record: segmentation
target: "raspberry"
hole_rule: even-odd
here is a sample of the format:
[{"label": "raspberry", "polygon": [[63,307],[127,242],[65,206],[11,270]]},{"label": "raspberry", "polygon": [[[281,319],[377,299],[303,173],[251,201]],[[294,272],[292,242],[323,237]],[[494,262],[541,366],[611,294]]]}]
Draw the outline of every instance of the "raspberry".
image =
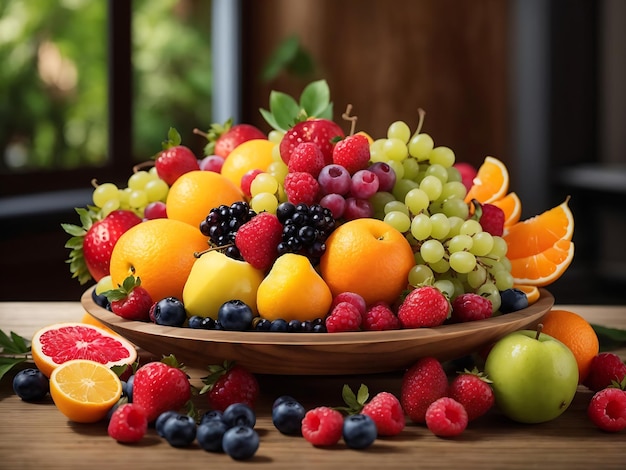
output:
[{"label": "raspberry", "polygon": [[613,353],[603,352],[594,357],[591,363],[590,371],[583,384],[591,390],[595,392],[599,391],[611,385],[613,381],[619,383],[623,381],[626,376],[626,366],[619,356]]},{"label": "raspberry", "polygon": [[450,384],[448,389],[447,396],[455,400],[463,405],[467,413],[469,422],[485,414],[493,405],[495,400],[493,391],[486,376],[474,369],[471,372],[466,370],[455,377]]},{"label": "raspberry", "polygon": [[431,404],[428,408],[425,415],[425,421],[428,428],[436,435],[442,437],[451,437],[459,435],[466,429],[468,422],[468,416],[465,409],[462,404],[449,397],[442,397]]},{"label": "raspberry", "polygon": [[301,429],[303,437],[309,442],[315,446],[331,446],[337,444],[342,437],[343,425],[343,415],[338,411],[328,407],[321,406],[308,411],[302,420]]},{"label": "raspberry", "polygon": [[370,416],[376,424],[378,431],[378,435],[383,436],[394,436],[400,433],[405,428],[405,416],[400,402],[396,396],[388,392],[380,392],[371,399],[363,408],[361,413]]},{"label": "raspberry", "polygon": [[113,413],[109,422],[107,431],[109,436],[120,442],[129,443],[137,442],[143,438],[147,430],[148,422],[146,414],[143,408],[133,403],[126,403],[119,406]]},{"label": "raspberry", "polygon": [[405,414],[413,421],[419,423],[424,423],[426,411],[430,404],[441,397],[445,396],[448,385],[448,380],[442,365],[436,358],[430,357],[426,357],[421,359],[410,367],[405,373],[402,380],[400,400]]},{"label": "raspberry", "polygon": [[317,144],[310,142],[305,142],[298,145],[293,151],[289,160],[288,165],[289,172],[293,173],[298,172],[306,172],[317,178],[320,172],[325,165],[324,156]]},{"label": "raspberry", "polygon": [[296,124],[286,132],[279,145],[279,150],[282,159],[287,165],[294,149],[303,142],[312,142],[318,145],[324,156],[325,164],[332,164],[332,155],[335,142],[337,138],[342,139],[345,134],[339,125],[329,119],[309,119]]},{"label": "raspberry", "polygon": [[617,432],[626,429],[626,392],[620,389],[609,387],[595,393],[590,402],[587,411],[588,416],[594,424],[604,431],[611,432]]},{"label": "raspberry", "polygon": [[451,320],[455,322],[465,322],[485,319],[492,316],[492,302],[485,297],[474,293],[466,293],[458,296],[452,301],[452,305]]},{"label": "raspberry", "polygon": [[244,260],[257,269],[265,271],[270,268],[278,256],[278,252],[277,248],[282,238],[283,225],[281,224],[276,215],[268,212],[261,212],[239,228],[235,236],[235,244]]},{"label": "raspberry", "polygon": [[398,317],[403,328],[435,327],[440,325],[447,319],[450,312],[450,304],[447,299],[437,288],[430,286],[424,286],[413,290],[406,296],[398,311]]},{"label": "raspberry", "polygon": [[399,329],[400,327],[400,322],[389,306],[389,305],[383,302],[377,302],[370,306],[363,317],[362,325],[362,329],[366,331],[381,331]]},{"label": "raspberry", "polygon": [[365,169],[368,165],[370,158],[370,148],[368,139],[363,134],[356,134],[347,137],[336,144],[333,150],[333,163],[338,164],[347,169],[350,174],[353,174],[360,170]]},{"label": "raspberry", "polygon": [[310,174],[306,172],[294,172],[287,174],[284,180],[284,189],[289,201],[294,204],[298,204],[303,203],[309,205],[313,205],[316,201],[319,191],[319,184],[315,178]]},{"label": "raspberry", "polygon": [[476,207],[476,211],[475,215],[478,219],[483,230],[484,231],[489,233],[494,236],[503,236],[505,215],[502,209],[491,204],[481,204],[477,201],[473,199],[474,206]]},{"label": "raspberry", "polygon": [[339,303],[344,301],[353,304],[358,309],[362,316],[365,315],[367,307],[366,303],[363,297],[359,294],[352,292],[343,292],[336,295],[333,299],[331,306],[331,310]]},{"label": "raspberry", "polygon": [[356,306],[348,302],[339,302],[331,311],[331,312],[327,317],[325,322],[328,333],[352,331],[359,331],[362,321],[362,315]]}]

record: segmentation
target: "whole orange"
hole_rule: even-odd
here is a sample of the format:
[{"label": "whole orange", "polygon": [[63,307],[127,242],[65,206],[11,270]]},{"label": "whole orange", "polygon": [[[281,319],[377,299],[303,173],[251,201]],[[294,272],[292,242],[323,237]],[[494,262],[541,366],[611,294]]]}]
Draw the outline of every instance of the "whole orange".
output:
[{"label": "whole orange", "polygon": [[166,202],[166,209],[168,218],[185,222],[197,228],[213,208],[223,204],[229,205],[234,202],[243,200],[243,192],[227,178],[216,172],[198,170],[183,174],[175,181],[169,190]]},{"label": "whole orange", "polygon": [[545,315],[541,321],[543,327],[542,332],[557,339],[566,345],[571,350],[575,357],[578,364],[579,372],[579,383],[582,383],[588,375],[591,365],[592,359],[599,353],[599,341],[596,333],[590,323],[581,316],[573,312],[565,310],[553,309]]},{"label": "whole orange", "polygon": [[226,158],[221,169],[221,174],[228,179],[239,188],[241,187],[241,180],[244,174],[251,170],[260,169],[258,170],[266,171],[269,165],[273,162],[272,151],[276,144],[266,139],[253,139],[242,143],[233,149]]},{"label": "whole orange", "polygon": [[199,230],[184,222],[170,219],[153,219],[141,223],[126,232],[121,236],[112,253],[110,267],[111,275],[114,285],[122,284],[123,280],[131,274],[141,279],[141,284],[150,294],[154,302],[170,296],[181,299],[184,286],[195,260],[194,253],[207,249],[208,245],[208,240]]},{"label": "whole orange", "polygon": [[326,242],[326,250],[319,264],[321,274],[335,296],[343,292],[351,291],[361,295],[369,305],[382,300],[391,304],[395,302],[407,285],[408,273],[415,263],[412,247],[402,233],[381,220],[370,218],[361,218],[347,222],[335,229]]}]

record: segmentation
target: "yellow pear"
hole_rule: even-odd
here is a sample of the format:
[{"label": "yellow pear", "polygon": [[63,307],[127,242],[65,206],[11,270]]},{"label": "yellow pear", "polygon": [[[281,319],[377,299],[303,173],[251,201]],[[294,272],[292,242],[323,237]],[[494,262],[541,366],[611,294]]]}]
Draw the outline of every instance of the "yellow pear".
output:
[{"label": "yellow pear", "polygon": [[256,302],[257,290],[264,277],[264,273],[256,269],[246,262],[233,259],[218,251],[211,251],[204,254],[195,261],[183,289],[183,301],[189,317],[195,315],[217,319],[218,310],[223,303],[232,300],[240,300],[246,303],[256,315],[257,309]]},{"label": "yellow pear", "polygon": [[261,283],[257,291],[257,306],[259,315],[269,320],[282,319],[286,321],[297,320],[303,321],[324,318],[329,311],[332,301],[332,294],[326,283],[313,267],[307,257],[297,254],[287,253],[278,258],[265,278]]}]

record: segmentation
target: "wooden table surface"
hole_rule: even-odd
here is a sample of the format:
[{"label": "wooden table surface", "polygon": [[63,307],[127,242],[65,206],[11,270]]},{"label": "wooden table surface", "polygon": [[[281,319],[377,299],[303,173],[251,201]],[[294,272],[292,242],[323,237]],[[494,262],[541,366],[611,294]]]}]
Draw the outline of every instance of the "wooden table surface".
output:
[{"label": "wooden table surface", "polygon": [[[332,448],[315,448],[302,438],[282,436],[271,424],[271,403],[280,394],[291,394],[308,407],[321,405],[340,406],[342,385],[348,382],[354,389],[364,382],[372,393],[385,390],[399,394],[401,373],[356,377],[303,377],[259,376],[261,398],[257,408],[257,430],[260,436],[260,448],[251,460],[238,462],[225,455],[205,452],[195,444],[185,449],[173,448],[151,428],[142,442],[136,445],[122,445],[107,436],[105,423],[87,424],[72,424],[57,410],[50,399],[40,404],[23,403],[11,390],[12,371],[0,382],[0,469],[149,468],[262,468],[285,469],[330,468],[359,469],[404,468],[558,469],[563,468],[626,469],[626,432],[611,434],[599,431],[586,417],[586,408],[592,394],[582,386],[569,409],[560,417],[548,423],[525,425],[512,422],[494,410],[470,424],[461,436],[451,439],[437,438],[423,425],[409,424],[398,437],[378,439],[368,450],[351,450],[341,443]],[[57,322],[80,320],[85,312],[79,302],[0,302],[0,329],[6,332],[13,331],[28,338],[40,327]],[[593,323],[626,329],[626,306],[590,306],[558,305],[582,315]],[[190,375],[195,385],[205,371],[192,371]],[[207,407],[202,397],[196,397],[196,404],[202,413]],[[620,357],[626,358],[626,350],[619,350]]]}]

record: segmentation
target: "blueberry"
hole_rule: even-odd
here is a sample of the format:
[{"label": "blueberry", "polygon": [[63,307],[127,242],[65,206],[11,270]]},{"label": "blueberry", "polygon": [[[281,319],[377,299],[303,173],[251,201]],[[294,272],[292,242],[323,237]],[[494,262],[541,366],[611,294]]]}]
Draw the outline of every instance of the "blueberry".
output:
[{"label": "blueberry", "polygon": [[131,375],[127,380],[122,382],[123,393],[127,398],[129,403],[133,402],[133,398],[134,380],[135,376]]},{"label": "blueberry", "polygon": [[202,327],[202,321],[205,318],[197,315],[194,315],[188,318],[188,327],[194,329],[201,329]]},{"label": "blueberry", "polygon": [[224,433],[222,440],[222,446],[225,453],[235,460],[244,460],[252,457],[256,452],[259,446],[259,437],[256,431],[250,427],[242,426],[236,426],[229,429]]},{"label": "blueberry", "polygon": [[185,447],[191,444],[196,438],[197,427],[193,418],[187,415],[178,414],[165,420],[162,428],[163,436],[172,447]]},{"label": "blueberry", "polygon": [[92,299],[96,305],[101,306],[99,307],[107,309],[109,305],[109,301],[107,297],[101,293],[102,294],[97,294],[95,288],[92,292]]},{"label": "blueberry", "polygon": [[206,422],[214,420],[223,421],[223,414],[221,411],[217,410],[209,410],[202,415],[200,419],[200,424],[202,424]]},{"label": "blueberry", "polygon": [[201,323],[201,328],[204,329],[210,330],[215,329],[219,329],[219,326],[218,326],[216,321],[211,317],[204,317]]},{"label": "blueberry", "polygon": [[221,305],[218,311],[218,320],[224,330],[235,331],[245,331],[251,327],[252,320],[254,315],[251,308],[243,301],[237,299],[228,301]]},{"label": "blueberry", "polygon": [[229,429],[221,419],[213,419],[211,420],[203,421],[197,426],[196,438],[200,447],[206,451],[215,452],[222,452],[223,450],[222,443],[224,434]]},{"label": "blueberry", "polygon": [[182,302],[178,299],[174,297],[168,297],[158,301],[154,308],[154,315],[155,323],[167,326],[182,326],[187,318],[187,313]]},{"label": "blueberry", "polygon": [[255,324],[254,328],[256,331],[260,331],[265,332],[270,331],[271,325],[271,321],[267,319],[263,318],[264,319],[259,319]]},{"label": "blueberry", "polygon": [[228,406],[223,413],[223,420],[227,426],[229,428],[237,426],[244,426],[252,428],[256,425],[256,417],[254,412],[248,405],[241,403],[235,403]]},{"label": "blueberry", "polygon": [[288,322],[282,319],[276,319],[271,322],[270,330],[268,331],[275,332],[287,332],[288,326]]},{"label": "blueberry", "polygon": [[277,398],[274,401],[272,405],[272,409],[276,408],[276,407],[282,403],[290,401],[297,401],[296,399],[289,395],[282,395]]},{"label": "blueberry", "polygon": [[301,331],[302,329],[302,323],[300,320],[294,319],[288,322],[287,331],[291,333],[296,333]]},{"label": "blueberry", "polygon": [[500,312],[504,314],[514,312],[528,307],[528,299],[526,295],[523,291],[514,288],[510,288],[500,292],[501,301]]},{"label": "blueberry", "polygon": [[291,435],[299,435],[301,432],[302,419],[304,418],[306,411],[304,407],[298,402],[292,399],[291,400],[287,399],[274,406],[272,410],[272,421],[274,425],[282,434]]},{"label": "blueberry", "polygon": [[45,398],[49,391],[49,381],[47,377],[36,368],[31,368],[22,370],[16,374],[13,380],[13,390],[23,401],[31,402],[40,401]]},{"label": "blueberry", "polygon": [[155,422],[155,428],[159,436],[164,437],[163,429],[166,421],[174,417],[179,416],[179,413],[175,411],[170,410],[162,413],[158,416]]},{"label": "blueberry", "polygon": [[347,416],[344,420],[342,434],[344,441],[348,447],[355,449],[363,449],[370,446],[375,440],[377,436],[377,428],[372,418],[367,415],[361,414]]}]

